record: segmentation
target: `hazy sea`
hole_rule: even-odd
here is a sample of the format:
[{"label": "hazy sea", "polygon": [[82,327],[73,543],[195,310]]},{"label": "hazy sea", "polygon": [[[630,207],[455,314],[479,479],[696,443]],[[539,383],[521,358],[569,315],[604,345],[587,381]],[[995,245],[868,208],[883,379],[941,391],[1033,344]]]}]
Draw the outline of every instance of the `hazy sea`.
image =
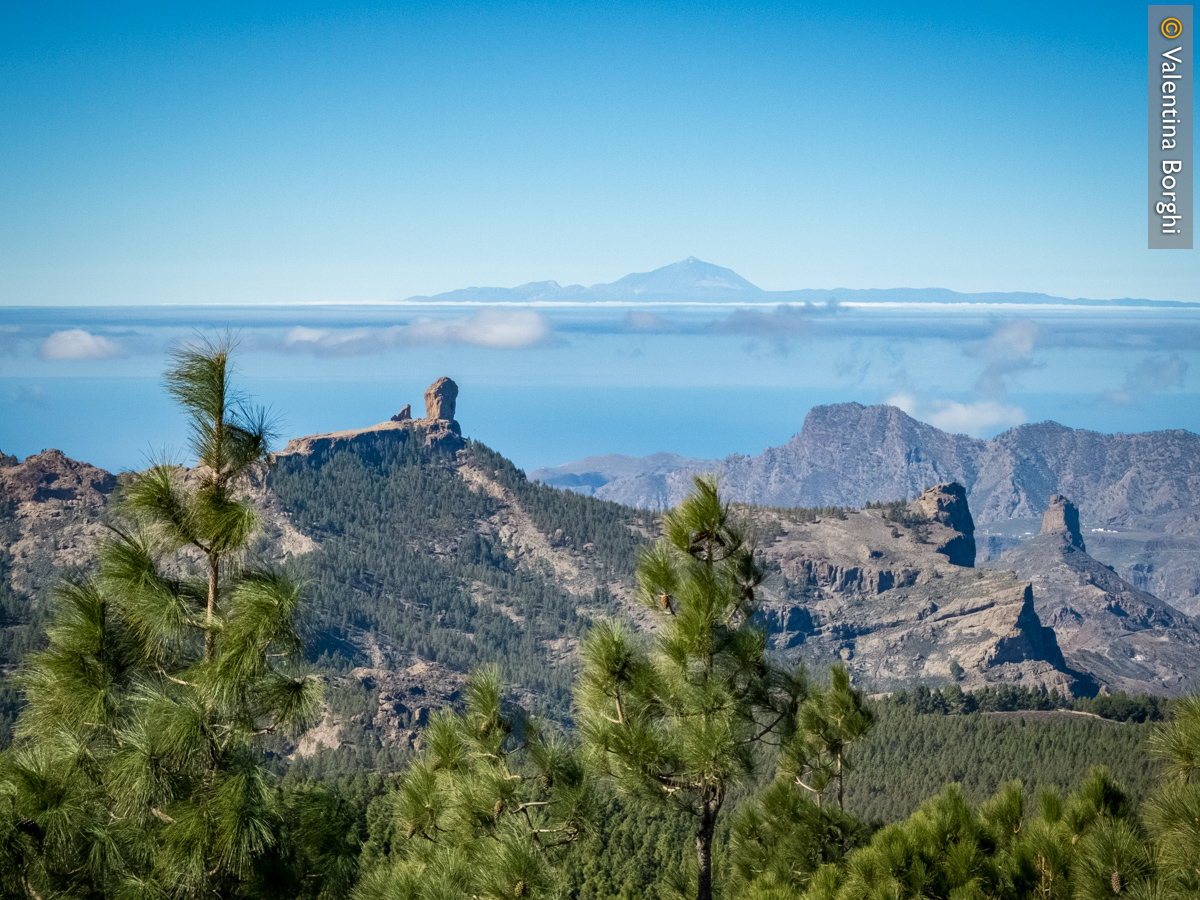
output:
[{"label": "hazy sea", "polygon": [[813,404],[893,402],[945,429],[988,437],[1019,423],[1052,419],[1073,427],[1125,432],[1179,428],[1200,431],[1196,376],[1200,353],[1200,310],[816,309],[487,309],[390,307],[132,308],[0,308],[0,450],[22,457],[49,447],[113,470],[139,467],[165,450],[182,455],[186,425],[160,384],[168,349],[178,342],[231,329],[240,343],[240,384],[277,414],[281,439],[383,422],[407,402],[420,417],[424,387],[443,374],[460,384],[458,418],[465,432],[529,469],[602,453],[644,454],[664,450],[701,458],[757,452],[790,439]]}]

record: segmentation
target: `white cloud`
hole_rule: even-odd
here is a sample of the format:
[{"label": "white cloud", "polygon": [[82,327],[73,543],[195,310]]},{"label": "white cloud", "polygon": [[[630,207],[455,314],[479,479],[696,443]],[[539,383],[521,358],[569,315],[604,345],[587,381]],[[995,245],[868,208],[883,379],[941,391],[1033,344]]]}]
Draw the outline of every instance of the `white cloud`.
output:
[{"label": "white cloud", "polygon": [[430,320],[406,326],[413,343],[434,344],[466,344],[491,348],[514,349],[530,346],[544,341],[550,333],[549,325],[543,317],[533,311],[525,310],[508,311],[500,310],[484,310],[468,318],[449,320]]},{"label": "white cloud", "polygon": [[330,333],[326,330],[314,329],[301,326],[296,326],[289,330],[284,341],[289,345],[300,343],[315,343],[320,341]]},{"label": "white cloud", "polygon": [[485,309],[471,316],[452,319],[428,319],[391,327],[343,329],[317,329],[296,325],[284,337],[284,349],[297,352],[331,356],[369,355],[410,346],[429,345],[467,345],[500,349],[518,349],[543,343],[551,336],[551,329],[547,320],[537,313],[529,310],[497,310]]},{"label": "white cloud", "polygon": [[948,432],[983,437],[999,428],[1013,427],[1027,422],[1026,412],[1020,407],[1006,405],[990,400],[967,403],[944,400],[921,401],[911,394],[902,392],[892,396],[887,403],[898,407],[913,417]]},{"label": "white cloud", "polygon": [[1174,388],[1183,388],[1189,364],[1176,353],[1167,358],[1150,356],[1144,358],[1140,364],[1128,370],[1122,386],[1118,389],[1105,392],[1102,397],[1108,402],[1119,405],[1133,405],[1144,394],[1161,392]]},{"label": "white cloud", "polygon": [[1001,323],[983,343],[980,356],[1007,358],[1028,356],[1032,351],[1041,333],[1041,328],[1036,322],[1026,319],[1012,319]]},{"label": "white cloud", "polygon": [[981,372],[976,384],[976,390],[983,394],[997,399],[1003,397],[1007,390],[1007,377],[1033,367],[1032,354],[1043,330],[1037,323],[1027,319],[1010,319],[999,324],[988,338],[968,351],[969,355],[986,360],[987,364]]},{"label": "white cloud", "polygon": [[83,329],[71,329],[53,332],[42,344],[40,351],[41,358],[45,360],[72,360],[113,358],[121,355],[121,348],[115,342],[101,336],[91,334]]}]

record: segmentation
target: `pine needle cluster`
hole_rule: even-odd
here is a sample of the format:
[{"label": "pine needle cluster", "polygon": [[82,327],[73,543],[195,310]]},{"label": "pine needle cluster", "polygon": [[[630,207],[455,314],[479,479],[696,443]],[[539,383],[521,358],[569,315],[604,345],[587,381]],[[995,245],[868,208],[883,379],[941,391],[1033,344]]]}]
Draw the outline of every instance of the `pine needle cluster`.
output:
[{"label": "pine needle cluster", "polygon": [[593,784],[573,747],[561,738],[545,734],[518,708],[505,706],[498,667],[486,666],[472,674],[466,683],[464,711],[444,710],[433,717],[423,734],[424,750],[388,799],[388,846],[374,848],[381,862],[366,873],[355,894],[357,900],[440,900],[452,898],[549,898],[559,896],[561,886],[557,864],[567,849],[585,834],[595,801]]},{"label": "pine needle cluster", "polygon": [[706,900],[713,895],[712,843],[718,816],[732,789],[754,773],[761,762],[760,746],[790,731],[805,688],[802,674],[774,666],[767,656],[767,632],[756,613],[757,591],[765,576],[744,533],[720,499],[715,480],[699,477],[690,496],[676,509],[663,515],[663,539],[642,554],[637,573],[641,600],[658,621],[652,646],[637,638],[631,627],[619,622],[600,623],[592,630],[582,649],[583,668],[575,690],[582,737],[592,764],[631,795],[653,803],[674,804],[696,818],[696,897]]},{"label": "pine needle cluster", "polygon": [[[134,477],[119,496],[110,533],[97,550],[97,574],[67,579],[57,593],[47,649],[28,658],[20,681],[27,700],[16,727],[16,742],[0,763],[0,867],[11,896],[50,898],[194,898],[230,895],[278,845],[282,819],[262,764],[261,741],[266,734],[303,731],[320,711],[320,684],[305,675],[299,627],[301,588],[278,572],[250,567],[239,558],[258,524],[253,508],[233,494],[252,467],[268,462],[266,415],[247,412],[230,383],[229,343],[185,347],[178,352],[166,383],[192,419],[192,449],[199,464],[191,473],[163,462]],[[192,578],[197,557],[206,571]]]}]

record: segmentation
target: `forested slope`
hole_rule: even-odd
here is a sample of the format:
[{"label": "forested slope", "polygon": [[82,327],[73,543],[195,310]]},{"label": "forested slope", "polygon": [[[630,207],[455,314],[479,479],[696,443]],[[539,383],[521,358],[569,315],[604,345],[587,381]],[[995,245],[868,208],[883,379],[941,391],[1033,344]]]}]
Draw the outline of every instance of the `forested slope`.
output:
[{"label": "forested slope", "polygon": [[[589,623],[586,612],[615,613],[612,591],[630,583],[637,549],[645,540],[632,528],[640,523],[633,510],[528,483],[514,465],[477,442],[460,451],[427,445],[420,430],[389,432],[384,439],[366,443],[342,442],[280,457],[269,482],[296,527],[317,542],[319,548],[294,562],[308,577],[317,653],[331,669],[396,669],[422,658],[464,672],[487,662],[499,662],[513,687],[563,717],[567,711],[573,670],[563,651]],[[518,535],[521,518],[530,520],[548,549],[545,558],[524,551]],[[590,586],[585,596],[567,589],[554,567],[565,560],[591,577],[575,579]],[[490,480],[482,486],[461,476],[464,468]]]}]

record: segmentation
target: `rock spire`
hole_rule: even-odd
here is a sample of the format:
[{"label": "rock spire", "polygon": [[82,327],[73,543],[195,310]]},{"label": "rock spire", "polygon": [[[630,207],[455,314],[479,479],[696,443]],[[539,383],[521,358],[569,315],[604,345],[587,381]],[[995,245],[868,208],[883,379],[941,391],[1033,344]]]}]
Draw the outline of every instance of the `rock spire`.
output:
[{"label": "rock spire", "polygon": [[974,567],[976,556],[973,519],[969,510],[965,487],[957,482],[939,484],[924,491],[909,507],[910,511],[929,522],[931,527],[930,540],[936,544],[937,552],[945,555],[950,562],[959,566]]},{"label": "rock spire", "polygon": [[1050,497],[1048,508],[1043,517],[1041,530],[1041,534],[1063,534],[1071,545],[1077,549],[1086,552],[1085,546],[1081,531],[1078,509],[1068,498],[1061,494],[1056,493]]}]

